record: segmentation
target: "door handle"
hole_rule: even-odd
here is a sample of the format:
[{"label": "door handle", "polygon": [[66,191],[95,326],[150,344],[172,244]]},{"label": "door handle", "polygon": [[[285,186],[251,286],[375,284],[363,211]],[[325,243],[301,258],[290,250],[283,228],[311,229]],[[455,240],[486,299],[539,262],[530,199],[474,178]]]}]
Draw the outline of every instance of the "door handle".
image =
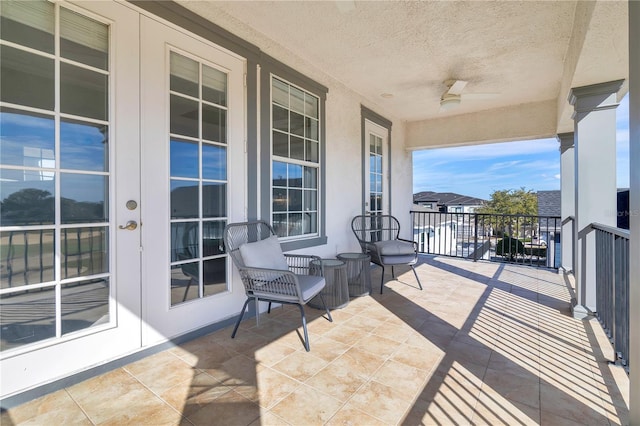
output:
[{"label": "door handle", "polygon": [[136,229],[138,225],[136,221],[130,220],[124,226],[120,225],[118,229],[134,230]]}]

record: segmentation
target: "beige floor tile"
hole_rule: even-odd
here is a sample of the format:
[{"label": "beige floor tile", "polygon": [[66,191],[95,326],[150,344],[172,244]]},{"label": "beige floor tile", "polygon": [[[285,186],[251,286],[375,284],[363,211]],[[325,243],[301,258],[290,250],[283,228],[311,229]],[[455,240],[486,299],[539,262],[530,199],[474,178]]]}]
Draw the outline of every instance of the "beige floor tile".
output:
[{"label": "beige floor tile", "polygon": [[437,367],[445,355],[445,352],[439,348],[428,350],[424,347],[410,346],[405,344],[397,348],[391,359],[397,361],[424,371],[430,371]]},{"label": "beige floor tile", "polygon": [[241,354],[239,354],[222,363],[213,365],[209,368],[201,368],[200,370],[210,375],[223,384],[230,387],[243,386],[256,386],[256,373],[258,366],[257,361]]},{"label": "beige floor tile", "polygon": [[294,425],[304,425],[308,426],[321,425],[325,423],[332,418],[342,405],[340,401],[313,388],[303,384],[296,392],[291,394],[271,409],[272,413]]},{"label": "beige floor tile", "polygon": [[346,403],[326,424],[328,426],[386,426],[386,423],[369,415],[365,411],[352,407],[350,403]]},{"label": "beige floor tile", "polygon": [[260,407],[234,391],[231,391],[214,400],[188,416],[188,420],[195,426],[207,426],[215,424],[226,425],[248,425],[260,416]]},{"label": "beige floor tile", "polygon": [[324,336],[331,339],[342,343],[346,345],[352,346],[353,345],[366,334],[361,331],[361,330],[347,326],[348,325],[341,325],[324,334]]},{"label": "beige floor tile", "polygon": [[362,386],[352,397],[349,402],[351,406],[360,410],[364,411],[388,424],[394,424],[399,421],[412,404],[411,396],[386,385],[372,381]]},{"label": "beige floor tile", "polygon": [[385,359],[379,356],[355,347],[349,350],[335,360],[334,360],[332,364],[338,367],[350,370],[354,374],[356,374],[361,380],[369,380],[384,363]]},{"label": "beige floor tile", "polygon": [[376,355],[383,358],[387,358],[393,354],[398,347],[398,343],[392,340],[373,334],[368,334],[357,341],[353,346]]},{"label": "beige floor tile", "polygon": [[290,378],[270,368],[261,368],[257,373],[257,386],[237,386],[234,391],[257,404],[263,408],[269,409],[282,399],[297,389],[302,383]]},{"label": "beige floor tile", "polygon": [[71,397],[66,390],[61,390],[45,396],[44,396],[11,409],[5,412],[3,410],[0,424],[8,426],[22,424],[44,425],[65,424],[90,425],[91,423],[89,419],[79,406]]},{"label": "beige floor tile", "polygon": [[400,392],[416,397],[423,391],[425,384],[429,377],[429,373],[401,363],[392,360],[388,360],[376,372],[372,379],[373,380],[393,388]]},{"label": "beige floor tile", "polygon": [[250,358],[251,356],[259,363],[266,366],[271,366],[281,361],[281,360],[296,351],[292,347],[282,344],[276,341],[254,350],[252,354],[247,354]]},{"label": "beige floor tile", "polygon": [[172,355],[173,359],[169,359],[165,362],[150,366],[143,370],[139,368],[131,369],[127,366],[123,368],[131,374],[144,385],[150,389],[155,393],[160,394],[166,390],[182,383],[192,383],[194,376],[200,372],[181,359]]},{"label": "beige floor tile", "polygon": [[159,395],[164,401],[183,415],[187,417],[204,406],[232,390],[233,389],[224,385],[206,373],[198,373],[190,383],[183,383],[166,390]]},{"label": "beige floor tile", "polygon": [[[351,346],[331,339],[323,336],[321,336],[314,339],[310,344],[310,352],[315,356],[328,362],[332,361],[349,350]],[[300,348],[299,352],[305,351],[305,348]]]},{"label": "beige floor tile", "polygon": [[494,426],[503,425],[507,426],[516,425],[538,425],[540,422],[540,412],[538,407],[532,407],[525,404],[506,399],[498,394],[489,395],[487,394],[481,394],[474,409],[474,414],[472,420],[473,425],[481,425]]},{"label": "beige floor tile", "polygon": [[407,339],[414,331],[411,327],[403,324],[405,323],[399,324],[389,321],[385,321],[376,327],[371,333],[394,341],[398,343],[404,343]]},{"label": "beige floor tile", "polygon": [[362,333],[369,333],[379,326],[383,324],[383,322],[379,320],[360,315],[354,315],[353,317],[343,322],[343,324],[356,329],[361,330]]},{"label": "beige floor tile", "polygon": [[179,424],[182,418],[179,412],[172,408],[121,368],[78,384],[67,389],[69,393],[83,410],[94,424],[132,424],[144,422],[148,424]]},{"label": "beige floor tile", "polygon": [[279,363],[274,364],[272,368],[298,381],[303,382],[315,374],[327,365],[327,361],[321,358],[315,356],[310,352],[304,352],[296,351],[280,361]]},{"label": "beige floor tile", "polygon": [[292,426],[292,425],[276,415],[270,412],[266,411],[261,413],[260,417],[253,421],[249,426]]},{"label": "beige floor tile", "polygon": [[343,363],[339,362],[329,364],[322,370],[306,381],[306,384],[343,402],[347,401],[352,395],[356,391],[365,383],[365,379],[355,371]]},{"label": "beige floor tile", "polygon": [[483,379],[483,385],[481,389],[481,393],[490,397],[494,397],[514,402],[525,404],[529,406],[539,408],[540,406],[540,384],[538,376],[531,375],[527,377],[522,375],[512,375],[503,371],[487,369]]},{"label": "beige floor tile", "polygon": [[582,389],[574,387],[558,387],[543,383],[540,386],[540,399],[541,421],[545,419],[544,414],[559,416],[572,421],[584,424],[608,424],[607,414],[602,406],[602,402],[598,394],[587,388]]}]

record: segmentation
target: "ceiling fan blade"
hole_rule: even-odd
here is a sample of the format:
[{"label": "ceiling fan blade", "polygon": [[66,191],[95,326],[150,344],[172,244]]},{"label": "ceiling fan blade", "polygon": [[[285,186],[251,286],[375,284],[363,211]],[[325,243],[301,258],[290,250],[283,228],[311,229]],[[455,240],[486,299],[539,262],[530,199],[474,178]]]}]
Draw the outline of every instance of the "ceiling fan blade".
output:
[{"label": "ceiling fan blade", "polygon": [[464,89],[468,82],[467,81],[459,80],[455,80],[449,89],[447,93],[455,95],[460,95]]},{"label": "ceiling fan blade", "polygon": [[460,95],[463,100],[487,100],[494,99],[500,96],[500,94],[496,93],[465,93]]}]

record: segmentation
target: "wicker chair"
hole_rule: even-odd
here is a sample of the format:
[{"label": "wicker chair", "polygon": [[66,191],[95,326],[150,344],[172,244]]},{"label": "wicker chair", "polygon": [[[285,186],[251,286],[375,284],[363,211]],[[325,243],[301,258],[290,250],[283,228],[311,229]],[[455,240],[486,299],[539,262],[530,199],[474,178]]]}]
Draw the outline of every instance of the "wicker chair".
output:
[{"label": "wicker chair", "polygon": [[383,292],[384,282],[385,266],[391,266],[392,274],[392,278],[395,280],[394,265],[406,265],[410,266],[416,278],[420,289],[422,290],[422,286],[413,265],[417,263],[418,257],[418,248],[417,243],[399,238],[400,226],[398,221],[394,216],[388,215],[358,215],[352,221],[351,226],[364,254],[370,254],[372,262],[382,267],[382,273],[380,291],[381,295]]},{"label": "wicker chair", "polygon": [[331,315],[320,292],[325,286],[325,279],[321,276],[309,275],[309,261],[321,259],[316,256],[282,254],[279,241],[272,227],[264,221],[252,221],[254,222],[233,223],[226,225],[224,232],[224,240],[226,249],[239,271],[247,297],[235,326],[231,337],[234,338],[236,334],[250,300],[254,300],[257,316],[259,315],[258,300],[269,301],[269,314],[272,302],[298,305],[301,313],[304,336],[304,344],[306,351],[310,350],[304,306],[309,300],[318,294],[327,314],[328,320],[332,321]]}]

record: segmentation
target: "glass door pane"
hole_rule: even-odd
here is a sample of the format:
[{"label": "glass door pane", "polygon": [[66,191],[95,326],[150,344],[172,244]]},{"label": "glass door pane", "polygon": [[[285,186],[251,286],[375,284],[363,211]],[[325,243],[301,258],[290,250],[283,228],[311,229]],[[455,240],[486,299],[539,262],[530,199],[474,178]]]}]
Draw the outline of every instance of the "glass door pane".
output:
[{"label": "glass door pane", "polygon": [[[110,321],[110,297],[111,293],[109,199],[110,190],[109,141],[109,26],[47,1],[18,2],[2,2],[0,116],[0,198],[2,202],[0,236],[0,301],[2,336],[0,340],[0,350],[4,351],[87,329]],[[54,30],[57,16],[60,20],[59,30]]]},{"label": "glass door pane", "polygon": [[170,158],[171,254],[170,277],[171,306],[227,291],[227,261],[222,242],[222,232],[226,223],[227,209],[227,74],[192,58],[176,52],[170,52]]}]

